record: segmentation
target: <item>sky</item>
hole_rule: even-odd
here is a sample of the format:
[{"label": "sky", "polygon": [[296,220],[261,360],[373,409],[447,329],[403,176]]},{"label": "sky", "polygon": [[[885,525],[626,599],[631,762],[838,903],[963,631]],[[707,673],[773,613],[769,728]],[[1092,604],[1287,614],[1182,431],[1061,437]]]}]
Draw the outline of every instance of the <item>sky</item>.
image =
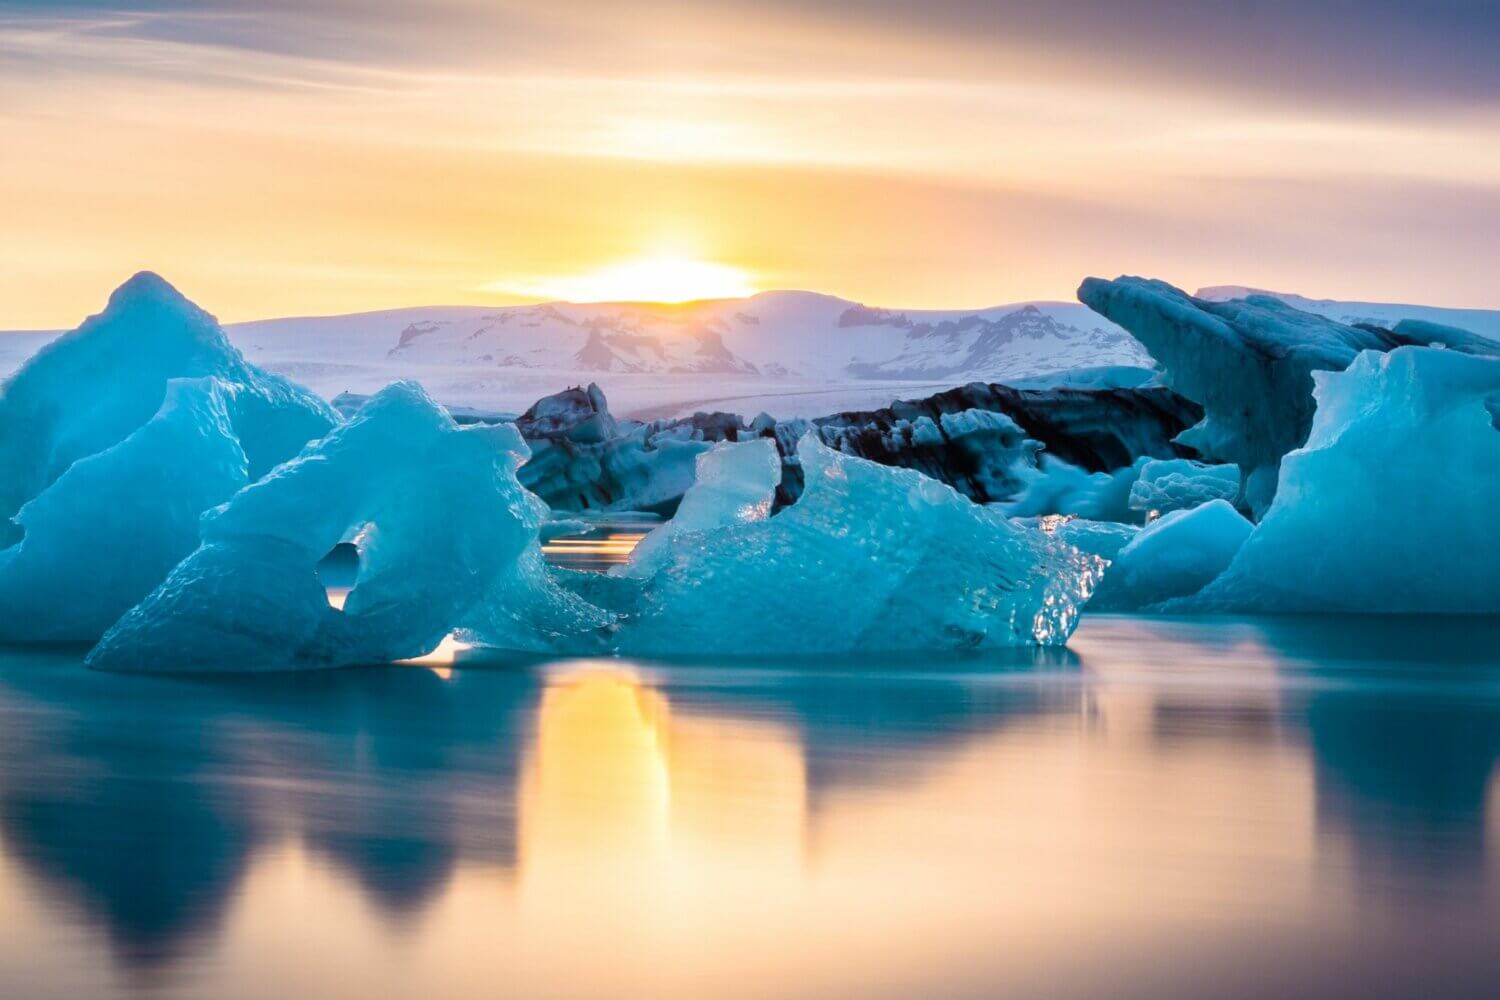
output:
[{"label": "sky", "polygon": [[886,306],[967,308],[1032,299],[1070,299],[1084,275],[1151,274],[1187,288],[1230,282],[1326,297],[1500,308],[1500,4],[1475,0],[1303,0],[800,0],[429,0],[0,0],[0,329],[74,326],[135,270],[153,269],[226,321],[428,304],[505,303],[550,298],[808,288]]}]

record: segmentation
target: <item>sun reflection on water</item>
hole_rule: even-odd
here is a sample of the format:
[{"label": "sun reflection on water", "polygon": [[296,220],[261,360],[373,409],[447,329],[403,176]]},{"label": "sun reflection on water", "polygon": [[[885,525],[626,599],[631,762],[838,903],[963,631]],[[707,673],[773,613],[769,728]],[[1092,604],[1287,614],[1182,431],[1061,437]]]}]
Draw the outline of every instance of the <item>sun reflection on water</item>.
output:
[{"label": "sun reflection on water", "polygon": [[[1414,663],[1389,659],[1392,635],[1370,639],[1371,622],[1323,640],[1285,624],[1188,623],[1101,617],[1086,620],[1067,663],[653,663],[600,659],[506,666],[460,657],[456,642],[416,661],[427,669],[363,670],[212,685],[17,666],[0,678],[0,995],[34,996],[34,982],[60,983],[57,995],[102,995],[101,983],[155,977],[151,997],[203,993],[234,1000],[265,996],[701,996],[727,984],[735,995],[1360,996],[1394,970],[1426,983],[1457,968],[1492,971],[1500,743],[1500,662],[1445,666],[1424,650]],[[1348,990],[1321,990],[1326,969]],[[1463,641],[1494,648],[1495,630]]]}]

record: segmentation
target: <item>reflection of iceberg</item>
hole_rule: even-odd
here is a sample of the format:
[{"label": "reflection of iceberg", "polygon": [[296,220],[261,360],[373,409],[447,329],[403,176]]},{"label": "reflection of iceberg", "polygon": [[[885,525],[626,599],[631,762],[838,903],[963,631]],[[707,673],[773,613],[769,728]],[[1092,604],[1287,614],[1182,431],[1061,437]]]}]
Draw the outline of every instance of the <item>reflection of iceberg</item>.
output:
[{"label": "reflection of iceberg", "polygon": [[477,672],[447,683],[420,669],[388,668],[370,671],[266,676],[211,684],[90,674],[81,688],[74,670],[7,671],[0,698],[9,764],[0,776],[0,826],[5,851],[56,897],[82,908],[107,934],[116,960],[127,966],[155,967],[200,950],[200,940],[221,933],[230,904],[264,857],[283,856],[289,835],[362,888],[382,911],[409,912],[432,900],[449,881],[460,858],[505,870],[515,864],[514,800],[526,722],[537,699],[538,683],[528,674]]},{"label": "reflection of iceberg", "polygon": [[[1497,763],[1500,759],[1500,707],[1491,694],[1500,662],[1500,619],[1430,617],[1269,618],[1256,625],[1262,639],[1296,674],[1338,678],[1336,683],[1297,684],[1285,698],[1285,715],[1305,728],[1315,767],[1318,821],[1325,841],[1350,850],[1357,891],[1384,902],[1396,891],[1484,896]],[[1350,691],[1349,678],[1365,678],[1363,686]]]},{"label": "reflection of iceberg", "polygon": [[[308,857],[357,886],[380,912],[410,914],[430,904],[460,877],[542,866],[518,879],[520,892],[587,868],[624,882],[667,871],[687,893],[707,874],[743,874],[748,892],[770,865],[790,878],[801,873],[811,800],[830,791],[905,782],[1017,714],[1076,711],[1077,691],[998,687],[963,673],[935,677],[907,666],[872,674],[851,664],[830,678],[788,678],[784,670],[747,668],[729,675],[689,668],[678,674],[609,660],[586,670],[463,670],[445,682],[426,669],[394,668],[196,680],[122,677],[70,670],[69,654],[59,651],[54,669],[6,670],[0,690],[0,731],[6,733],[8,766],[0,771],[0,824],[5,852],[52,897],[76,904],[108,934],[117,962],[148,967],[174,962],[223,932],[233,899],[256,905],[259,879],[284,879],[286,858]],[[571,921],[578,897],[557,897]],[[1022,651],[1051,661],[1063,651]]]}]

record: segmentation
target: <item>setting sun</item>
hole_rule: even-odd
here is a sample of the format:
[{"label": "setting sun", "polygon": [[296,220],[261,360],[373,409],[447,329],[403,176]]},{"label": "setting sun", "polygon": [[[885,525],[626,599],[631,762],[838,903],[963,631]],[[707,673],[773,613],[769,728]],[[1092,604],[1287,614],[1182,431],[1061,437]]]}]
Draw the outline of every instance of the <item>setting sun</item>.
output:
[{"label": "setting sun", "polygon": [[676,303],[707,299],[746,297],[757,292],[748,273],[732,266],[678,256],[660,255],[626,261],[584,274],[495,282],[484,287],[486,291],[572,302],[628,301]]}]

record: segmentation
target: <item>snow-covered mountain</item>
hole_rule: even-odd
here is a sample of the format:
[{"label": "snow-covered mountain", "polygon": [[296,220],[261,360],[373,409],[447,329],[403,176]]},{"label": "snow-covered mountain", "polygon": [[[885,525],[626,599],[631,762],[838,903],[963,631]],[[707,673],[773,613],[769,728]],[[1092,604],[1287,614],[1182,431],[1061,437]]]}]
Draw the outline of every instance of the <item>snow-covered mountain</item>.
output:
[{"label": "snow-covered mountain", "polygon": [[229,331],[241,344],[289,347],[288,341],[363,340],[359,356],[378,346],[389,360],[427,366],[456,364],[504,369],[661,374],[710,374],[829,379],[914,379],[1027,375],[1086,366],[1142,364],[1144,350],[1118,328],[1075,303],[1031,303],[973,311],[899,311],[871,308],[834,297],[806,292],[767,292],[749,298],[670,305],[646,304],[549,304],[519,307],[410,309],[345,317],[278,320],[236,326]]},{"label": "snow-covered mountain", "polygon": [[[1062,377],[1091,384],[1134,384],[1153,363],[1144,348],[1124,331],[1079,303],[1029,302],[972,311],[887,310],[811,292],[779,291],[745,298],[670,305],[632,303],[535,305],[507,307],[420,307],[327,317],[290,318],[231,325],[226,332],[250,361],[306,384],[330,400],[344,391],[368,395],[397,378],[416,378],[438,399],[451,405],[516,412],[569,384],[599,383],[620,415],[648,419],[722,408],[748,414],[764,410],[779,418],[888,406],[894,399],[921,396],[969,381],[1056,382]],[[1321,300],[1268,292],[1304,310],[1346,322],[1365,321],[1389,326],[1404,318],[1427,319],[1500,339],[1500,312]],[[40,333],[0,334],[0,378],[9,373],[52,335]],[[1198,293],[1210,299],[1240,298],[1256,290],[1222,285]]]},{"label": "snow-covered mountain", "polygon": [[1279,292],[1234,285],[1204,287],[1197,292],[1197,297],[1213,301],[1226,301],[1256,295],[1266,295],[1276,298],[1297,309],[1316,314],[1346,324],[1366,323],[1388,328],[1405,319],[1421,320],[1460,328],[1500,342],[1500,310],[1467,309],[1405,304],[1314,299],[1293,293]]},{"label": "snow-covered mountain", "polygon": [[975,380],[1012,380],[1088,368],[1150,365],[1146,352],[1122,330],[1076,303],[1036,302],[972,311],[903,311],[873,308],[827,295],[804,292],[766,292],[747,298],[672,305],[630,303],[416,308],[334,317],[282,319],[230,326],[229,334],[251,360],[297,379],[330,396],[342,391],[368,392],[394,377],[417,377],[443,401],[518,410],[567,383],[598,381],[625,412],[661,415],[733,400],[736,409],[769,408],[783,416],[853,406],[883,405],[903,394]]}]

